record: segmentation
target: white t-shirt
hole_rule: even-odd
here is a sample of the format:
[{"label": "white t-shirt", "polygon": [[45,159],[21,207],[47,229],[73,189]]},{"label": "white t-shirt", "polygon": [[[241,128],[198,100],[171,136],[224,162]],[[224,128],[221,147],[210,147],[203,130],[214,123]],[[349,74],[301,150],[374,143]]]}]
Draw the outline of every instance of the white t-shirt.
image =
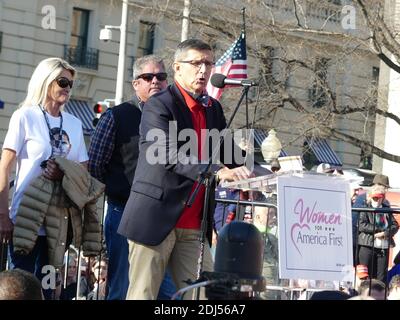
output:
[{"label": "white t-shirt", "polygon": [[[15,111],[10,119],[9,128],[3,145],[3,149],[10,149],[15,151],[17,156],[16,165],[15,190],[12,200],[10,210],[10,217],[15,224],[17,210],[25,190],[32,180],[39,176],[42,172],[40,165],[42,161],[46,160],[51,156],[52,148],[50,142],[49,130],[43,113],[39,106],[24,106]],[[88,155],[84,141],[81,121],[74,116],[66,112],[62,112],[62,123],[63,137],[62,148],[63,156],[70,160],[78,162],[83,162],[88,160]],[[59,132],[61,117],[54,117],[46,113],[51,128]],[[42,228],[39,234],[44,235]]]}]

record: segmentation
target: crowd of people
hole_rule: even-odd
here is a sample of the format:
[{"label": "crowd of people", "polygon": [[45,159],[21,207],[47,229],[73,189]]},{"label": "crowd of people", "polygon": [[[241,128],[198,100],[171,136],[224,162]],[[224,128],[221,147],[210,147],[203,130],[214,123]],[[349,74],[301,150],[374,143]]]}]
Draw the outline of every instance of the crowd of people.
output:
[{"label": "crowd of people", "polygon": [[[199,251],[201,247],[201,271],[213,271],[213,260],[210,246],[223,225],[237,218],[253,223],[264,236],[265,244],[263,272],[269,285],[284,285],[278,274],[278,240],[276,206],[257,208],[230,206],[214,206],[214,201],[205,202],[206,188],[202,184],[197,186],[199,173],[207,169],[212,173],[209,199],[231,196],[240,200],[259,200],[277,204],[275,199],[266,199],[261,193],[247,193],[218,188],[220,181],[238,181],[254,176],[244,164],[244,158],[228,157],[221,151],[217,160],[208,165],[207,150],[211,145],[203,133],[205,129],[223,131],[226,123],[221,103],[207,95],[206,88],[214,63],[212,48],[202,40],[190,39],[178,44],[173,60],[173,81],[170,85],[163,60],[153,55],[138,58],[133,65],[132,99],[107,110],[101,117],[92,136],[88,153],[85,144],[80,120],[62,109],[70,97],[77,74],[73,67],[60,58],[47,58],[38,64],[29,82],[26,98],[12,115],[3,146],[0,164],[0,241],[9,244],[11,270],[0,273],[0,299],[93,299],[97,300],[152,299],[171,299],[174,294],[198,278]],[[352,221],[358,241],[355,250],[355,263],[367,267],[367,277],[380,282],[367,290],[378,291],[387,274],[388,250],[399,227],[391,215],[362,212]],[[368,195],[360,195],[354,202],[354,207],[388,207],[384,194],[389,186],[388,178],[378,174]],[[104,226],[105,248],[102,242],[102,223],[95,204],[104,191],[107,199],[107,209]],[[52,265],[55,270],[55,285],[43,287],[46,274],[43,269]],[[389,298],[398,295],[399,277],[392,275]],[[15,167],[15,187],[9,207],[10,177]],[[245,155],[245,151],[230,141],[222,142],[232,146],[230,153]],[[190,129],[193,135],[185,140],[176,140],[175,134]],[[280,295],[266,291],[263,299],[281,299]],[[196,298],[190,290],[182,299]],[[188,200],[195,191],[194,202],[188,205]],[[360,296],[365,291],[361,283]],[[164,134],[154,137],[155,132]]]}]

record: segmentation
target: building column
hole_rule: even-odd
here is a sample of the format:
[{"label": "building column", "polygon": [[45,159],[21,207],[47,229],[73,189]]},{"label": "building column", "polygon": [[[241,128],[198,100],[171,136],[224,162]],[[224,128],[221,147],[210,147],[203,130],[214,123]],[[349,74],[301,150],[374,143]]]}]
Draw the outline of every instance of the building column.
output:
[{"label": "building column", "polygon": [[[385,110],[400,117],[400,74],[391,69],[381,62],[380,67],[378,102],[378,108]],[[400,137],[400,125],[390,119],[377,116],[375,130],[375,145],[389,153],[400,155],[400,144],[397,137]],[[400,164],[373,156],[373,171],[380,172],[390,177],[390,183],[392,188],[400,188]],[[400,16],[400,0],[386,0],[385,5],[385,19],[392,30],[400,30],[399,26]],[[395,57],[388,55],[393,61],[397,61]]]}]

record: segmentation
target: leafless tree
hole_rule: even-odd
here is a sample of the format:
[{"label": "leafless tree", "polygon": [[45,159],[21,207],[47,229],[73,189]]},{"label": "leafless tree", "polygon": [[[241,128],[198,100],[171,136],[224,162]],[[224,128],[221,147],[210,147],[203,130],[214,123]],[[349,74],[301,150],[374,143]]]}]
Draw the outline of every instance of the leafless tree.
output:
[{"label": "leafless tree", "polygon": [[[385,101],[377,102],[383,96],[378,94],[378,82],[369,69],[357,78],[354,71],[366,61],[369,65],[379,67],[380,60],[396,72],[400,72],[400,64],[397,60],[400,54],[400,44],[395,30],[384,15],[384,0],[355,0],[346,2],[356,11],[356,30],[343,30],[342,20],[347,16],[342,11],[344,1],[326,0],[263,0],[231,1],[215,0],[213,1],[193,1],[190,14],[191,28],[191,36],[206,39],[215,47],[218,57],[239,35],[242,29],[241,7],[246,7],[246,34],[249,65],[249,76],[260,81],[259,91],[252,92],[250,102],[250,114],[255,113],[254,121],[256,126],[267,129],[273,127],[286,136],[285,145],[301,145],[305,136],[315,136],[343,141],[361,149],[363,154],[367,156],[372,154],[396,162],[400,162],[400,155],[391,154],[374,144],[374,127],[376,115],[391,119],[400,125],[400,118],[381,107],[386,105]],[[163,31],[168,39],[173,39],[173,29],[180,27],[183,9],[183,1],[171,0],[147,2],[130,0],[136,12],[151,14],[161,20],[167,20],[171,27]],[[235,89],[228,89],[223,96],[223,101],[229,111],[240,91]],[[240,127],[245,125],[244,112],[234,122],[235,126]],[[179,33],[175,30],[175,41],[179,42]],[[166,46],[165,51],[172,52],[174,48]],[[352,75],[353,79],[344,81]],[[396,60],[391,60],[392,54]]]}]

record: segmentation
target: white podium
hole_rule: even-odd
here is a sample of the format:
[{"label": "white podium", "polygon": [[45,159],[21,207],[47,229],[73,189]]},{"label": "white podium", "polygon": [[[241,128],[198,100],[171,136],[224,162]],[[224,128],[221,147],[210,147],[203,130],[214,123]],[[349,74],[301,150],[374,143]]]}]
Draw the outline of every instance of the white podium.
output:
[{"label": "white podium", "polygon": [[257,177],[235,182],[224,182],[221,187],[253,190],[277,194],[278,219],[279,267],[279,276],[283,279],[304,279],[334,281],[354,281],[352,242],[351,202],[350,183],[360,181],[357,179],[340,176],[300,171],[290,171],[286,172]]}]

